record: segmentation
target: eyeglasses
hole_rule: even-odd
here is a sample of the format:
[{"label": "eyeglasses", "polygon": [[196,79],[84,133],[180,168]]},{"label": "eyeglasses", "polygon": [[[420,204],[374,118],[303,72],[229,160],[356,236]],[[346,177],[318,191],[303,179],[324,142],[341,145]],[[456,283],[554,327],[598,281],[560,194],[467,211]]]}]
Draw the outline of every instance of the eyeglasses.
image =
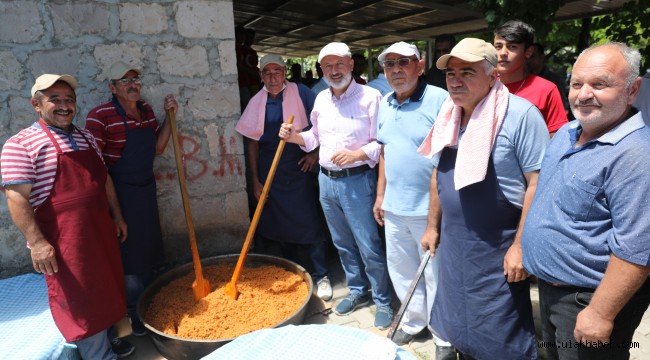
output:
[{"label": "eyeglasses", "polygon": [[133,84],[141,84],[142,78],[140,77],[135,77],[131,78],[124,78],[116,80],[113,81],[116,83],[118,83],[124,86],[127,86]]},{"label": "eyeglasses", "polygon": [[395,67],[395,65],[399,65],[400,68],[404,68],[408,67],[411,62],[415,62],[419,61],[417,59],[407,58],[399,58],[401,59],[393,60],[386,60],[381,63],[382,66],[387,69],[391,69]]}]

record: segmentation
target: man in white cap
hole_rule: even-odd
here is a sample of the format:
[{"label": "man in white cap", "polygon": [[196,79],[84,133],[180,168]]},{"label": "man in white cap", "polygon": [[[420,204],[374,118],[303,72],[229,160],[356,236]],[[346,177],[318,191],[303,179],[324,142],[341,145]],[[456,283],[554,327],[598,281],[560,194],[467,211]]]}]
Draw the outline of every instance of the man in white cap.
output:
[{"label": "man in white cap", "polygon": [[[127,295],[126,302],[135,337],[147,335],[144,326],[138,318],[136,308],[138,298],[153,277],[153,272],[164,260],[162,237],[159,219],[153,163],[155,155],[162,154],[169,141],[171,130],[168,118],[163,124],[157,120],[151,106],[141,99],[142,78],[140,69],[118,61],[110,67],[108,77],[108,87],[112,94],[112,100],[96,107],[89,112],[86,119],[86,127],[94,136],[113,180],[120,205],[129,229],[129,237],[120,245],[124,270]],[[115,353],[126,356],[133,351],[133,346],[125,341],[121,341],[116,337],[111,338]],[[177,111],[178,105],[173,95],[166,95],[164,102],[164,111]]]},{"label": "man in white cap", "polygon": [[[317,296],[327,301],[333,297],[326,257],[326,245],[323,228],[321,223],[311,169],[318,164],[318,155],[316,151],[307,154],[295,144],[287,144],[284,149],[277,168],[264,210],[261,215],[256,232],[255,251],[272,255],[274,249],[279,248],[280,255],[304,266],[300,254],[308,253],[312,267],[312,276],[317,285]],[[260,63],[264,87],[251,99],[236,126],[236,130],[248,139],[247,144],[248,149],[247,156],[252,185],[252,192],[258,202],[280,141],[277,135],[281,124],[294,115],[294,125],[301,130],[309,127],[309,115],[312,110],[316,96],[307,86],[286,81],[286,64],[280,55],[268,54],[261,58]]]},{"label": "man in white cap", "polygon": [[430,324],[437,334],[457,348],[466,359],[536,359],[536,343],[529,289],[528,275],[522,267],[521,234],[524,220],[535,191],[539,169],[549,137],[543,117],[537,108],[525,99],[512,95],[496,77],[497,53],[493,46],[480,39],[466,38],[459,42],[449,54],[441,56],[436,63],[437,69],[445,69],[449,95],[442,107],[431,131],[419,149],[421,154],[432,157],[436,166],[431,177],[429,219],[421,244],[440,260],[438,291],[431,313]]},{"label": "man in white cap", "polygon": [[349,47],[345,43],[334,42],[325,46],[319,53],[319,60],[326,80],[330,87],[317,96],[311,116],[313,126],[309,131],[298,132],[298,127],[284,123],[280,130],[280,137],[299,145],[306,151],[311,151],[320,146],[319,159],[321,170],[319,176],[320,200],[334,244],[338,250],[350,293],[335,307],[334,312],[339,315],[347,315],[370,301],[368,291],[372,289],[372,297],[376,306],[375,327],[385,329],[389,327],[393,317],[389,279],[387,270],[385,253],[372,212],[376,194],[376,175],[374,168],[379,159],[380,147],[376,140],[378,106],[382,95],[376,90],[352,81],[353,62]]},{"label": "man in white cap", "polygon": [[10,138],[4,145],[0,159],[0,166],[10,214],[14,222],[27,241],[35,271],[44,274],[48,287],[49,302],[54,321],[66,340],[75,343],[83,359],[115,359],[107,338],[107,329],[126,315],[125,303],[118,301],[126,296],[117,239],[126,238],[127,228],[119,208],[111,179],[107,173],[98,148],[91,133],[72,124],[76,111],[75,79],[68,75],[45,74],[37,78],[31,92],[31,103],[39,116],[37,122]]},{"label": "man in white cap", "polygon": [[[424,63],[416,46],[403,42],[397,42],[385,49],[377,58],[383,67],[385,76],[393,91],[382,99],[379,110],[377,139],[382,147],[379,163],[377,195],[373,211],[378,224],[385,227],[387,262],[390,277],[397,296],[403,301],[425,253],[420,244],[426,226],[429,202],[429,183],[434,164],[417,153],[417,148],[433,125],[442,104],[448,96],[446,91],[427,84],[421,76],[424,70]],[[396,331],[393,341],[399,345],[407,344],[417,336],[426,335],[430,310],[433,304],[437,287],[438,267],[437,257],[431,258],[403,316],[400,329]],[[450,346],[450,344],[437,341],[437,345]]]}]

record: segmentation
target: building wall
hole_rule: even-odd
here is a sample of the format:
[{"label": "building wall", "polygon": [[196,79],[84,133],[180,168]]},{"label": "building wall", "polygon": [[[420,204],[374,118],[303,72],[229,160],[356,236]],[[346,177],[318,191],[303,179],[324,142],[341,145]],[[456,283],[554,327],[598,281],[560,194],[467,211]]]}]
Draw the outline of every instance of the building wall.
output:
[{"label": "building wall", "polygon": [[[175,1],[63,0],[0,1],[0,147],[10,137],[36,120],[37,116],[30,104],[30,90],[35,78],[44,73],[71,74],[79,80],[76,125],[84,127],[86,115],[91,108],[111,98],[106,79],[107,68],[115,61],[122,60],[143,70],[142,96],[153,107],[159,120],[164,119],[163,96],[169,93],[175,94],[180,106],[177,119],[186,172],[188,189],[199,251],[202,257],[219,254],[239,252],[249,225],[242,140],[233,128],[240,114],[235,51],[232,0],[204,1],[195,0]],[[173,146],[171,140],[163,155],[157,157],[154,165],[158,188],[158,197],[167,262],[173,265],[190,261],[191,255],[176,168]],[[4,195],[0,195],[0,278],[31,271],[31,259],[24,239],[10,219]]]}]

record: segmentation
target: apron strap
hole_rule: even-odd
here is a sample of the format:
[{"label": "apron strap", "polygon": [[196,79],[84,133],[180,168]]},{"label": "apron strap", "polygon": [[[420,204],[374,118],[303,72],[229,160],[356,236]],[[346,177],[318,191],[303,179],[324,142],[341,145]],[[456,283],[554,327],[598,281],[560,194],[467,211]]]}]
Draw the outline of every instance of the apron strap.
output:
[{"label": "apron strap", "polygon": [[61,148],[49,129],[42,119],[39,119],[38,123],[49,138],[57,150],[58,155],[63,153],[61,149]]}]

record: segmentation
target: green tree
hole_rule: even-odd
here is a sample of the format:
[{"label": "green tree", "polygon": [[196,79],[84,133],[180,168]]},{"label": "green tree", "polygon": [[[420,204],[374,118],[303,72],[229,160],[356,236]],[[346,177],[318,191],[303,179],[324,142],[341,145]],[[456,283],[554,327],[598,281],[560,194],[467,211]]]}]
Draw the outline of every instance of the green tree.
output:
[{"label": "green tree", "polygon": [[[642,66],[642,74],[646,70],[650,68],[650,48],[647,46],[650,41],[650,0],[635,0],[624,4],[616,13],[606,16],[600,16],[593,19],[591,27],[595,30],[604,30],[605,37],[609,40],[622,42],[639,49],[643,57]],[[606,39],[595,39],[600,43]]]},{"label": "green tree", "polygon": [[523,0],[474,0],[470,2],[474,7],[485,13],[485,19],[490,29],[494,29],[503,23],[509,20],[520,20],[525,22],[532,26],[536,31],[538,38],[543,39],[552,29],[552,22],[558,9],[566,3],[566,0],[549,0],[542,2],[543,6],[533,5],[532,2]]}]

